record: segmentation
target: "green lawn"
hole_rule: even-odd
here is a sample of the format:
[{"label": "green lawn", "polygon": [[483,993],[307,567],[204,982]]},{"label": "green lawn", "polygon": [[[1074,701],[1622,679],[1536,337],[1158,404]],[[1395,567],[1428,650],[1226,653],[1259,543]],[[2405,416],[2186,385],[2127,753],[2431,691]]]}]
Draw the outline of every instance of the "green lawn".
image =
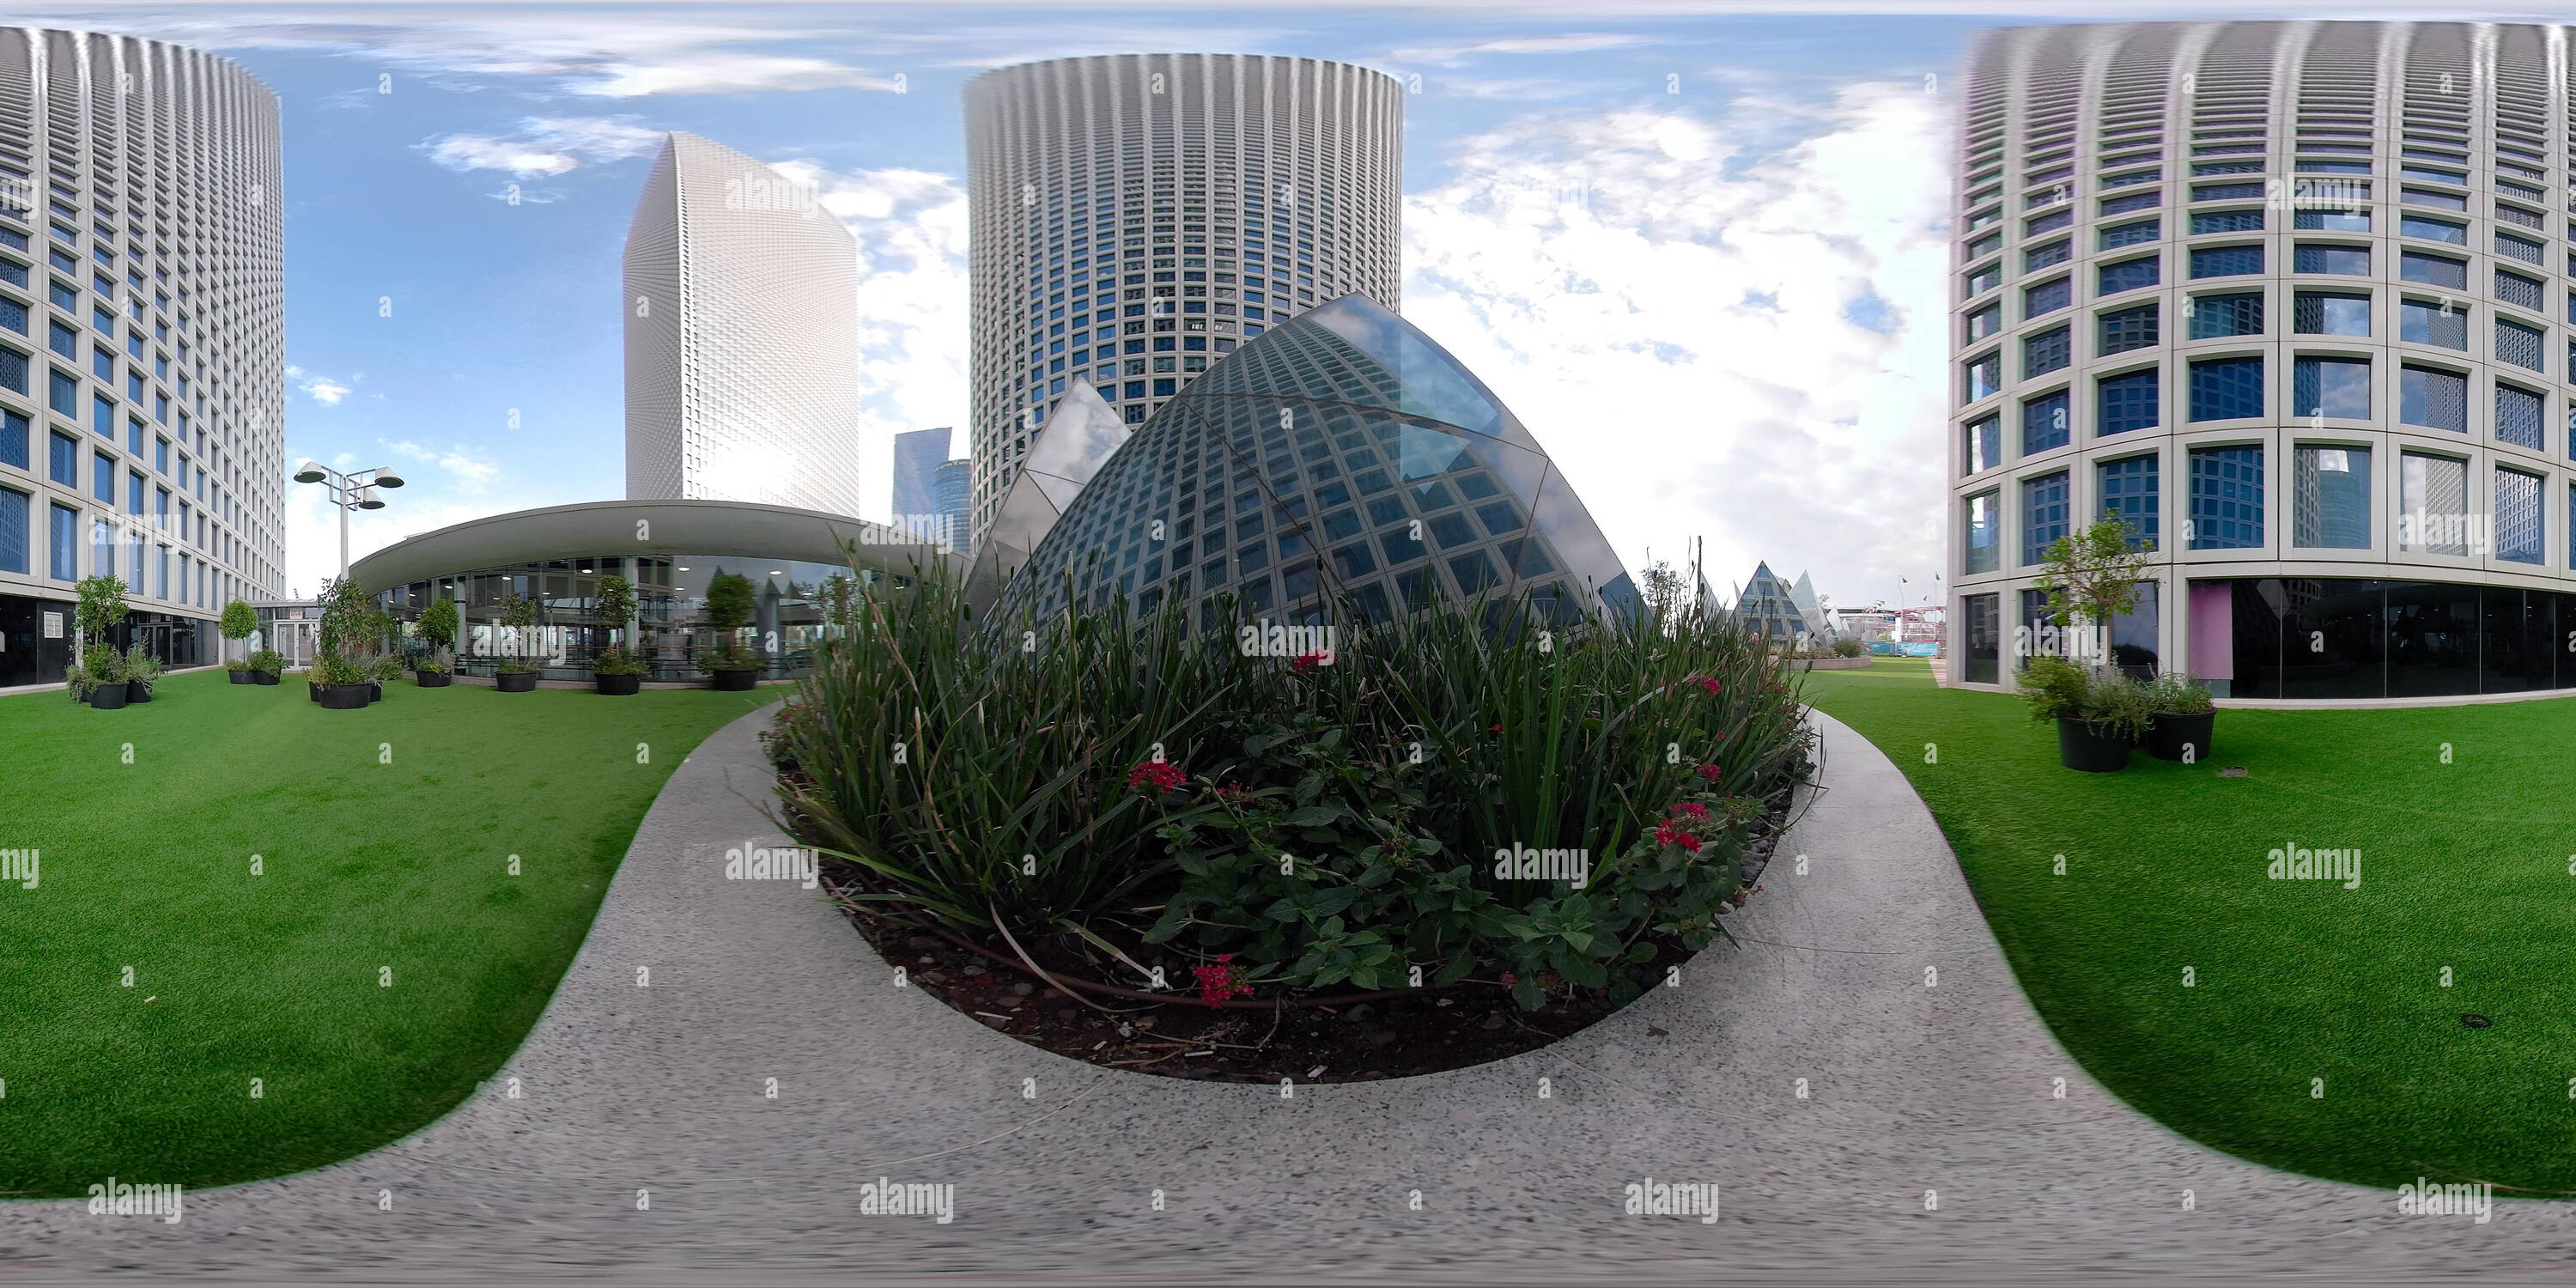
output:
[{"label": "green lawn", "polygon": [[[2221,711],[2210,764],[2187,767],[2136,754],[2127,772],[2092,776],[2058,767],[2053,729],[2028,726],[2015,698],[1934,688],[1925,663],[1884,660],[1864,671],[1809,676],[1809,700],[1872,740],[1905,771],[1940,822],[2024,990],[2085,1069],[2130,1104],[2209,1146],[2284,1169],[2383,1187],[2414,1179],[2489,1180],[2508,1193],[2576,1193],[2576,755],[2576,701],[2372,711]],[[2267,878],[2267,852],[2288,846],[2362,849],[2361,885]],[[2463,1027],[2464,1012],[2493,1017],[2488,1029]],[[2244,766],[2245,778],[2217,778],[2221,766]]]},{"label": "green lawn", "polygon": [[39,850],[38,888],[0,883],[0,1195],[69,1197],[109,1177],[203,1187],[291,1172],[346,1158],[409,1134],[458,1103],[513,1053],[575,953],[643,814],[669,773],[708,733],[779,694],[664,690],[613,699],[582,690],[417,689],[408,679],[385,685],[384,701],[363,711],[322,711],[295,674],[276,687],[233,686],[213,672],[165,678],[154,703],[110,713],[74,705],[58,692],[0,698],[0,850]]}]

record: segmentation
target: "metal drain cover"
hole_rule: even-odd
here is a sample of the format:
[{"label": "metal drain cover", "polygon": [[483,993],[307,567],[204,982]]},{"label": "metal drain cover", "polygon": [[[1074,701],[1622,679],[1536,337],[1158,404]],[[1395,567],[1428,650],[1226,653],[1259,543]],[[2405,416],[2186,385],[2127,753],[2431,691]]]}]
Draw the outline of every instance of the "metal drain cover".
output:
[{"label": "metal drain cover", "polygon": [[2463,1026],[2475,1029],[2483,1029],[2491,1026],[2492,1021],[2489,1017],[2479,1014],[2469,1013],[2461,1015],[2461,1022]]}]

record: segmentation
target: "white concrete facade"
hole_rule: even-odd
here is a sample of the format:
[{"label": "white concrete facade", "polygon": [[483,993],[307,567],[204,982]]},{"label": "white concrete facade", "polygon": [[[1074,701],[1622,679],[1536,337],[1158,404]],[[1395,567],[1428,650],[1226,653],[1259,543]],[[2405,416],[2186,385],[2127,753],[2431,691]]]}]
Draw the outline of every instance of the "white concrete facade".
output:
[{"label": "white concrete facade", "polygon": [[890,465],[859,448],[855,245],[842,221],[821,207],[815,193],[745,154],[693,134],[672,133],[649,174],[630,227],[624,261],[627,499],[703,499],[775,504],[857,517],[866,497],[886,496]]}]

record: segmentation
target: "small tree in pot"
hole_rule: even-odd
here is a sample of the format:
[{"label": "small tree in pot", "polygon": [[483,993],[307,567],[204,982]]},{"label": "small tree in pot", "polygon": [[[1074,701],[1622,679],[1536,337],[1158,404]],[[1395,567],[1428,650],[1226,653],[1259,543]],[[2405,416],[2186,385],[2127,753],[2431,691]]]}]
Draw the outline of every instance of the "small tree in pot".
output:
[{"label": "small tree in pot", "polygon": [[139,642],[128,648],[125,659],[128,690],[128,704],[148,703],[152,700],[153,686],[162,673],[161,662]]},{"label": "small tree in pot", "polygon": [[313,699],[329,710],[361,709],[377,697],[371,659],[367,657],[370,638],[380,630],[379,611],[353,577],[343,577],[325,582],[317,631],[317,652],[308,676]]},{"label": "small tree in pot", "polygon": [[513,631],[512,655],[495,668],[495,686],[504,692],[530,692],[535,688],[540,669],[530,656],[529,646],[536,618],[536,607],[533,599],[506,592],[501,600],[497,619],[500,625]]},{"label": "small tree in pot", "polygon": [[417,623],[418,632],[429,645],[429,651],[414,668],[418,687],[444,687],[451,683],[451,650],[461,625],[459,613],[454,599],[441,599],[432,602],[424,609]]},{"label": "small tree in pot", "polygon": [[2031,659],[2020,673],[2019,686],[2033,723],[2055,722],[2058,726],[2061,763],[2068,768],[2091,772],[2108,772],[2125,768],[2131,749],[2153,715],[2145,688],[2112,668],[2084,669],[2061,657],[2044,654]]},{"label": "small tree in pot", "polygon": [[739,643],[738,632],[750,619],[756,607],[755,593],[749,579],[739,574],[718,574],[710,580],[705,602],[704,619],[706,625],[720,634],[720,644],[700,651],[696,662],[700,670],[713,675],[717,689],[743,691],[754,689],[760,671],[765,667],[765,657]]},{"label": "small tree in pot", "polygon": [[[238,641],[245,639],[256,631],[258,625],[255,611],[244,600],[236,599],[226,604],[220,619],[219,628],[224,639]],[[255,684],[252,670],[246,658],[234,658],[226,661],[230,684]]]},{"label": "small tree in pot", "polygon": [[2149,750],[2156,758],[2190,764],[2207,760],[2214,728],[2215,704],[2208,686],[2185,672],[2168,672],[2148,687],[2153,718],[2148,737]]},{"label": "small tree in pot", "polygon": [[614,634],[629,631],[638,604],[631,581],[622,576],[611,574],[600,580],[592,611],[593,622],[613,633],[611,642],[592,661],[596,692],[609,695],[633,695],[639,690],[645,663],[631,654]]},{"label": "small tree in pot", "polygon": [[110,631],[127,617],[129,610],[125,600],[126,587],[122,579],[111,574],[98,574],[81,579],[77,584],[78,601],[75,616],[81,639],[81,662],[86,676],[92,685],[90,701],[99,709],[118,709],[125,705],[127,695],[124,656],[107,641]]},{"label": "small tree in pot", "polygon": [[[2106,742],[2116,736],[2131,745],[2144,738],[2154,716],[2142,688],[2113,665],[2107,643],[2112,620],[2137,608],[2138,588],[2155,550],[2154,540],[2137,536],[2136,529],[2118,511],[2106,511],[2093,525],[2053,541],[2043,554],[2043,575],[2033,584],[2047,595],[2047,618],[2077,643],[2067,651],[2085,659],[2089,667],[2079,668],[2064,659],[2035,658],[2024,672],[2024,694],[2033,704],[2034,719],[2045,719],[2040,710],[2047,706],[2059,721],[2061,760],[2067,767],[2098,771],[2125,766],[2126,747],[2114,757]],[[2041,668],[2041,661],[2054,661],[2083,681],[2079,690],[2071,690],[2068,675],[2054,668]],[[2074,712],[2063,709],[2071,691],[2079,694]]]}]

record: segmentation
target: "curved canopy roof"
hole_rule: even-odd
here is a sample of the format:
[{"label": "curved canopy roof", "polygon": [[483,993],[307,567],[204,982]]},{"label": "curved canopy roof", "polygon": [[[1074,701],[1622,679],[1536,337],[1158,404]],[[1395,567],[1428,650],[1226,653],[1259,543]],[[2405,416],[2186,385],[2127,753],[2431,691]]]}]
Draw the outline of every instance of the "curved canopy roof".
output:
[{"label": "curved canopy roof", "polygon": [[742,555],[836,564],[845,561],[841,542],[854,542],[858,567],[904,575],[938,557],[957,565],[957,557],[884,524],[815,511],[769,505],[709,500],[618,500],[533,509],[475,519],[409,538],[353,562],[350,572],[369,592],[509,564],[591,556],[640,555]]}]

